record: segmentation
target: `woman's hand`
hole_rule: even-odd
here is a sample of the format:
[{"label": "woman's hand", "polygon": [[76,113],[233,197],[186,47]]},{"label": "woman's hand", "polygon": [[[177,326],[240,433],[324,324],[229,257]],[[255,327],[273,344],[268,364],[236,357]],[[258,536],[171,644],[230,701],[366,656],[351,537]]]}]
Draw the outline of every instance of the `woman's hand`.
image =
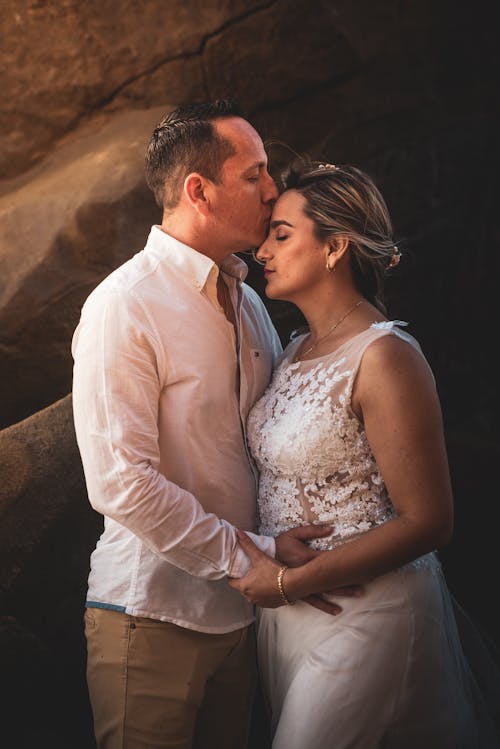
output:
[{"label": "woman's hand", "polygon": [[[244,532],[237,530],[237,535],[241,546],[249,558],[252,566],[249,571],[244,577],[229,579],[229,585],[236,590],[250,602],[263,608],[275,608],[286,605],[280,594],[278,586],[278,571],[283,564],[263,553]],[[319,594],[310,594],[300,599],[310,605],[330,615],[336,615],[342,612],[342,607],[332,601],[327,601]],[[331,592],[338,596],[357,597],[363,594],[363,586],[355,585],[338,588]],[[286,592],[286,578],[282,582]],[[287,596],[293,603],[293,597]]]}]

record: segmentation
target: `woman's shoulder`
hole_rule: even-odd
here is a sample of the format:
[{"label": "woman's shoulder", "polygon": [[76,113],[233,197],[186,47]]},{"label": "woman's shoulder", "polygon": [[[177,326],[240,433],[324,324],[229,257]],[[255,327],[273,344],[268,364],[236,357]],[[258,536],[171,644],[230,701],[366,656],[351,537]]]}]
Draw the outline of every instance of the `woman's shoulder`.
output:
[{"label": "woman's shoulder", "polygon": [[[369,351],[369,359],[386,361],[394,356],[411,357],[418,356],[425,360],[420,345],[416,339],[405,330],[409,323],[399,320],[388,320],[379,322],[373,322],[344,341],[331,352],[323,355],[317,359],[306,359],[302,363],[312,365],[320,361],[329,361],[334,358],[341,356],[351,364],[355,370]],[[286,362],[293,362],[296,354],[308,333],[304,328],[293,332],[287,345],[278,360],[277,365]]]},{"label": "woman's shoulder", "polygon": [[406,330],[408,322],[399,320],[388,320],[386,321],[372,323],[359,337],[359,347],[367,352],[370,348],[372,353],[378,352],[380,356],[384,352],[408,352],[408,356],[413,356],[415,351],[419,356],[423,356],[422,349],[417,339]]},{"label": "woman's shoulder", "polygon": [[372,322],[360,335],[365,335],[368,342],[378,339],[388,337],[389,341],[393,337],[397,339],[402,340],[420,350],[420,346],[418,342],[406,329],[409,325],[408,321],[396,320],[386,320],[378,322]]},{"label": "woman's shoulder", "polygon": [[360,355],[360,373],[370,378],[373,382],[378,381],[386,387],[395,382],[402,376],[411,380],[423,378],[430,379],[434,384],[434,376],[418,341],[404,329],[408,324],[401,321],[388,321],[373,324],[370,329],[371,335],[367,336],[361,348]]}]

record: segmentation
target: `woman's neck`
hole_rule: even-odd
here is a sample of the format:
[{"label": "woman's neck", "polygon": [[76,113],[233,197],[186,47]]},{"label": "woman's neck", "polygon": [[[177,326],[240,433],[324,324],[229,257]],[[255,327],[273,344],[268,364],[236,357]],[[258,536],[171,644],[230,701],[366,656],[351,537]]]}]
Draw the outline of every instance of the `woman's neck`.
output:
[{"label": "woman's neck", "polygon": [[342,295],[334,300],[330,299],[327,305],[324,299],[321,304],[308,302],[310,303],[299,307],[307,322],[310,332],[311,339],[316,341],[326,336],[336,325],[340,325],[344,317],[347,317],[355,311],[361,304],[364,300],[361,294],[357,290],[353,290],[348,293]]}]

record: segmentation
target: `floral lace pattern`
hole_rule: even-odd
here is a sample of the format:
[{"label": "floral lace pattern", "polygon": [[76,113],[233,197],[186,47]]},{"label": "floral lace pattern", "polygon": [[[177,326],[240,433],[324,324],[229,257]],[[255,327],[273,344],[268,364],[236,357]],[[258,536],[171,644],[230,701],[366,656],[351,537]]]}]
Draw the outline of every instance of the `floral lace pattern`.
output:
[{"label": "floral lace pattern", "polygon": [[406,323],[394,322],[376,324],[348,341],[336,351],[320,359],[291,363],[298,339],[290,344],[275,372],[271,383],[260,400],[255,404],[248,418],[249,443],[260,473],[259,497],[260,533],[275,536],[294,526],[312,523],[331,524],[335,529],[330,537],[315,540],[311,545],[322,549],[331,548],[354,538],[389,519],[394,511],[361,423],[351,408],[351,397],[354,380],[365,348],[376,338],[393,333],[412,342],[412,338],[394,326]]}]

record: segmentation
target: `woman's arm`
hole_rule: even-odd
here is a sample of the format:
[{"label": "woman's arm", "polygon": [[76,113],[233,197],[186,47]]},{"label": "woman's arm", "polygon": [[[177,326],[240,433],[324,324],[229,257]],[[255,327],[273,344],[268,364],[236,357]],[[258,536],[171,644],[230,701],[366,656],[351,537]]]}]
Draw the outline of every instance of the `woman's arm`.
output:
[{"label": "woman's arm", "polygon": [[[453,503],[440,406],[432,374],[423,356],[411,345],[393,335],[387,335],[370,344],[362,360],[353,392],[352,403],[353,410],[363,422],[369,443],[381,472],[396,513],[395,517],[353,541],[321,554],[303,566],[287,569],[283,582],[288,598],[295,599],[343,586],[358,585],[389,571],[447,543],[451,536],[453,521]],[[262,606],[276,606],[284,603],[277,592],[275,563],[271,568],[263,554],[251,560],[256,567],[241,581],[240,591],[250,600]]]}]

